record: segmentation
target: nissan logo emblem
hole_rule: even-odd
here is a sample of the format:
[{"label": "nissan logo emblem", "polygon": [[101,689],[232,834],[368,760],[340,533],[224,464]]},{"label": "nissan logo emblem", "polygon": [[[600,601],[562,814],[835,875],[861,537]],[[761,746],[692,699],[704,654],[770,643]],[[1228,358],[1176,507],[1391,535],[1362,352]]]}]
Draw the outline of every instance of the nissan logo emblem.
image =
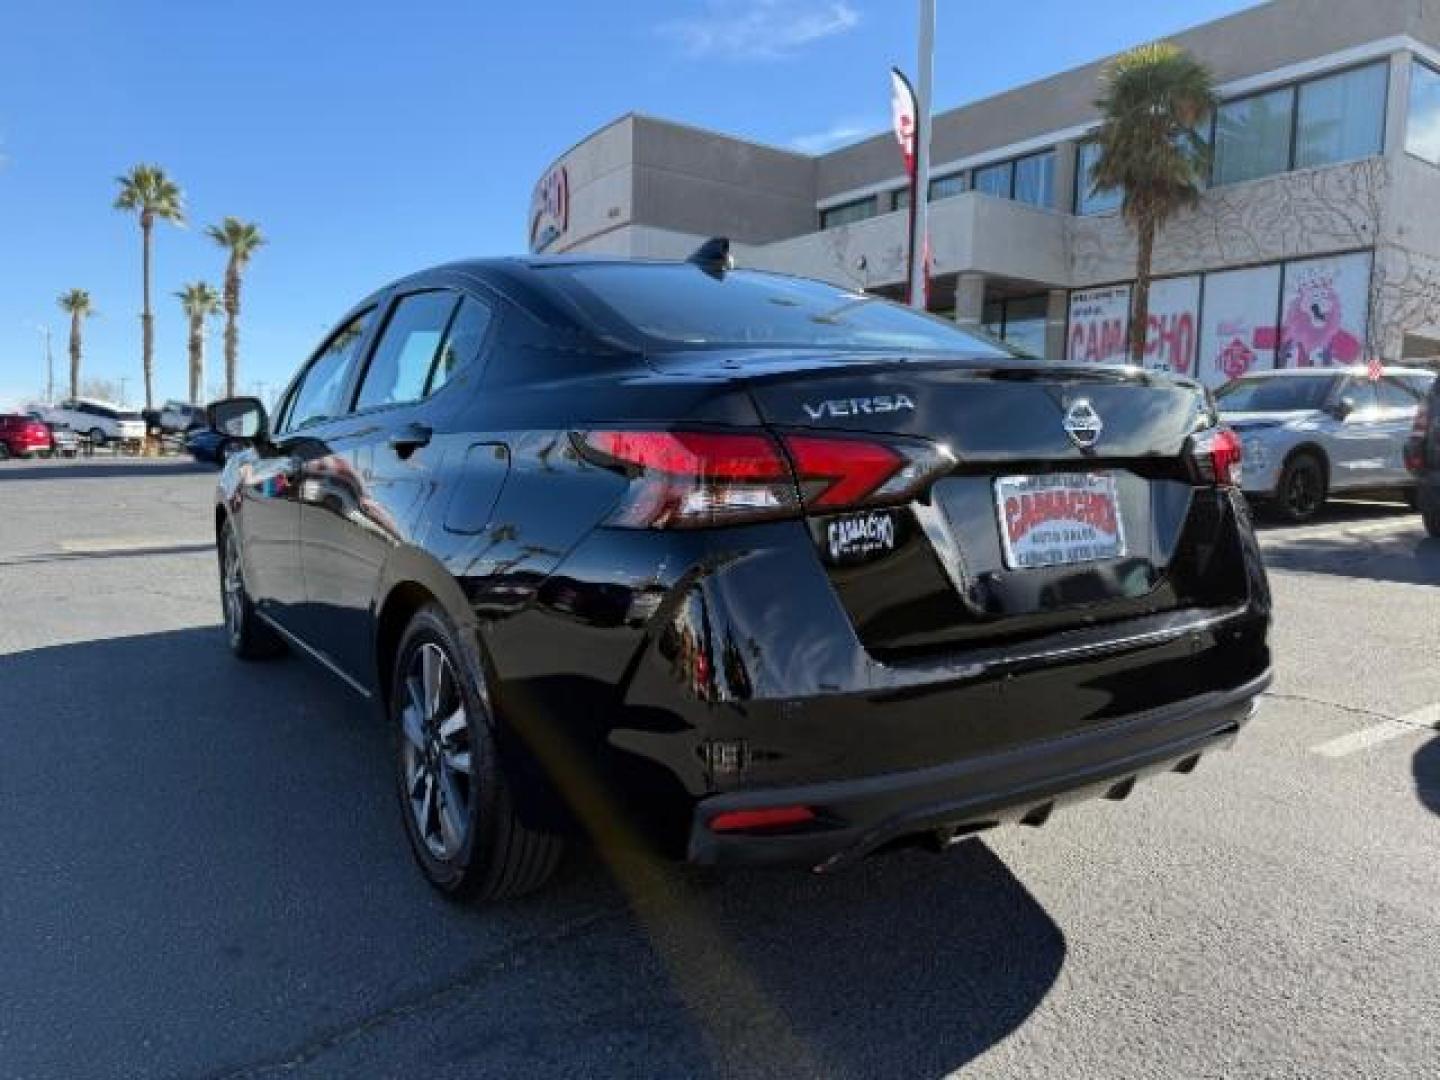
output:
[{"label": "nissan logo emblem", "polygon": [[1082,398],[1076,400],[1068,406],[1064,416],[1063,427],[1067,435],[1076,446],[1083,450],[1092,449],[1098,442],[1104,429],[1104,424],[1099,414],[1087,399]]}]

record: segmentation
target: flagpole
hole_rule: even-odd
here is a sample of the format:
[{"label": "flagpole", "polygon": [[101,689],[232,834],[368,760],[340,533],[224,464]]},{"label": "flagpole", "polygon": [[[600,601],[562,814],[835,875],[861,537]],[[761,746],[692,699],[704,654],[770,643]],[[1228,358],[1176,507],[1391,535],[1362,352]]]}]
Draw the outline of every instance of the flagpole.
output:
[{"label": "flagpole", "polygon": [[931,113],[935,19],[935,0],[920,0],[919,7],[918,101],[917,105],[915,175],[912,200],[911,229],[909,241],[909,298],[911,306],[923,310],[926,306],[925,269],[930,165]]}]

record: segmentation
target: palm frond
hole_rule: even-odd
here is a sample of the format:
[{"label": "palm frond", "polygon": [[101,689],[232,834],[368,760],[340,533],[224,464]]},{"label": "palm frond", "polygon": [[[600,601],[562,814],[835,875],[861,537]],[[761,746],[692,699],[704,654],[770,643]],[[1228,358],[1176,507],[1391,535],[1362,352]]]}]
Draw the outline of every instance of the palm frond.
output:
[{"label": "palm frond", "polygon": [[182,225],[185,219],[183,191],[165,172],[161,166],[143,163],[132,167],[130,171],[116,178],[119,190],[113,206],[119,210],[144,214]]},{"label": "palm frond", "polygon": [[58,297],[57,302],[60,309],[68,314],[77,315],[82,318],[88,317],[94,313],[92,300],[87,290],[75,288],[63,293]]}]

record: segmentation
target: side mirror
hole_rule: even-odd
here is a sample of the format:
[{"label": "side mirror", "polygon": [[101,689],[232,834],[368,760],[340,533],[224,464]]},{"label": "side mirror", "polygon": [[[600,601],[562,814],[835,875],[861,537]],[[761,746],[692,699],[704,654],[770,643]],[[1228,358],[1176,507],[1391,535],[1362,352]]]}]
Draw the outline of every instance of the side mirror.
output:
[{"label": "side mirror", "polygon": [[1354,398],[1348,395],[1341,397],[1334,407],[1333,414],[1337,420],[1344,421],[1357,410],[1357,404]]},{"label": "side mirror", "polygon": [[212,403],[206,410],[206,418],[211,429],[226,435],[258,441],[263,441],[268,438],[268,420],[264,406],[259,399],[251,397],[238,397]]}]

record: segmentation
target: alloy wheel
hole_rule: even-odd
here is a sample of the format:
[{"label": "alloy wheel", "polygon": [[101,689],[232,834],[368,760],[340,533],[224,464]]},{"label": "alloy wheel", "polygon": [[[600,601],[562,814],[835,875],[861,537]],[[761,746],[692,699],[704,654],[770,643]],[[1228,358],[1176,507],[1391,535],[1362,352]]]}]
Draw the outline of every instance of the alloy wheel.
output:
[{"label": "alloy wheel", "polygon": [[400,718],[402,765],[406,799],[416,831],[433,858],[449,862],[462,852],[467,841],[474,795],[470,730],[465,702],[455,668],[440,645],[427,641],[413,652],[405,678],[404,703]]},{"label": "alloy wheel", "polygon": [[243,625],[244,609],[244,588],[243,571],[233,527],[225,530],[225,542],[222,572],[222,584],[226,629],[232,644],[240,640]]}]

